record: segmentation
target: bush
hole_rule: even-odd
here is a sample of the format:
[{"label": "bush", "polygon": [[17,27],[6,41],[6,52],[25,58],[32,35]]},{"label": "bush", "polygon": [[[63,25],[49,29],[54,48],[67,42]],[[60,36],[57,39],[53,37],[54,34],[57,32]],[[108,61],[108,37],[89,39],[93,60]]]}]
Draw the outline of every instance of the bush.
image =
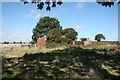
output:
[{"label": "bush", "polygon": [[4,44],[9,44],[9,42],[4,41]]},{"label": "bush", "polygon": [[52,43],[46,42],[46,46],[45,44],[46,48],[53,48],[65,46],[69,46],[68,45],[67,43],[53,43],[55,42]]},{"label": "bush", "polygon": [[79,39],[83,42],[87,40],[88,39],[90,38],[81,38]]},{"label": "bush", "polygon": [[22,44],[22,42],[19,43]]},{"label": "bush", "polygon": [[35,41],[31,41],[30,44],[36,44]]},{"label": "bush", "polygon": [[78,45],[81,45],[82,43],[82,41],[76,41],[77,46]]},{"label": "bush", "polygon": [[77,39],[77,37],[78,33],[72,28],[67,28],[63,30],[63,35],[65,35],[68,42],[68,44],[70,44]]},{"label": "bush", "polygon": [[13,44],[16,44],[16,42],[13,42]]}]

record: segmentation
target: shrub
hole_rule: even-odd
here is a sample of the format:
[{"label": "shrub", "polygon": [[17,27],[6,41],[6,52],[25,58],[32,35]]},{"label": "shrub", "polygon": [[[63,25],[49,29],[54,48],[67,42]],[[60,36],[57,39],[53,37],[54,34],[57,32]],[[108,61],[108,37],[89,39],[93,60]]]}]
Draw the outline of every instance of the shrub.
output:
[{"label": "shrub", "polygon": [[36,44],[35,41],[31,41],[30,44]]},{"label": "shrub", "polygon": [[77,46],[78,45],[81,45],[82,43],[82,41],[76,41]]},{"label": "shrub", "polygon": [[67,43],[53,43],[55,42],[52,43],[46,42],[46,46],[45,44],[46,48],[53,48],[65,46],[69,46],[68,45]]}]

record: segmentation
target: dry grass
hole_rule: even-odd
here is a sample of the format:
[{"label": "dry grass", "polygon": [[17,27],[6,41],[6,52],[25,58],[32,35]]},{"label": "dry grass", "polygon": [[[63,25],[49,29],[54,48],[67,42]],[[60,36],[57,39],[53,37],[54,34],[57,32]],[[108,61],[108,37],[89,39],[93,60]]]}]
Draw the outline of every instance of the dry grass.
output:
[{"label": "dry grass", "polygon": [[108,49],[106,50],[112,49],[117,47],[119,46],[115,44],[111,44],[107,42],[96,42],[95,44],[94,42],[91,46],[87,46],[81,45],[79,46],[85,49]]},{"label": "dry grass", "polygon": [[[45,46],[37,48],[38,47],[4,47],[2,51],[3,58],[3,78],[16,78],[14,77],[26,78],[26,76],[29,78],[43,78],[50,77],[54,79],[56,78],[56,79],[60,77],[63,78],[83,78],[87,79],[91,78],[92,79],[96,78],[101,79],[105,79],[110,78],[108,79],[117,78],[120,76],[120,54],[115,52],[120,48],[112,49],[119,46],[118,45],[105,43],[96,43],[92,45],[91,46],[75,45],[68,47],[68,48],[65,46],[54,48],[45,48]],[[22,56],[26,53],[31,54],[29,55],[25,55],[24,57],[18,58],[4,58],[7,57],[17,57]],[[68,49],[64,50],[62,50],[66,48]],[[80,47],[82,48],[77,48]],[[111,49],[113,50],[108,50]],[[38,53],[40,54],[35,54]]]},{"label": "dry grass", "polygon": [[[43,53],[50,52],[54,50],[62,50],[68,47],[66,47],[66,46],[54,48],[46,48],[45,46],[39,47],[20,47],[20,45],[15,46],[17,45],[10,45],[10,43],[7,47],[7,44],[5,45],[6,47],[2,47],[2,53],[1,51],[2,55],[2,56],[9,57],[20,57],[24,56],[25,53],[30,54],[39,53]],[[8,46],[9,46],[9,47],[8,48]]]},{"label": "dry grass", "polygon": [[[1,45],[2,47],[2,51],[1,49],[2,56],[9,57],[20,57],[24,55],[26,53],[30,54],[39,53],[43,53],[50,52],[56,50],[62,50],[68,48],[67,46],[58,47],[54,48],[47,48],[44,46],[37,48],[39,47],[21,47],[21,44],[3,44]],[[84,49],[107,49],[108,50],[116,48],[118,46],[116,44],[112,44],[105,42],[101,42],[103,43],[95,43],[92,45],[91,46],[77,45],[78,46]]]}]

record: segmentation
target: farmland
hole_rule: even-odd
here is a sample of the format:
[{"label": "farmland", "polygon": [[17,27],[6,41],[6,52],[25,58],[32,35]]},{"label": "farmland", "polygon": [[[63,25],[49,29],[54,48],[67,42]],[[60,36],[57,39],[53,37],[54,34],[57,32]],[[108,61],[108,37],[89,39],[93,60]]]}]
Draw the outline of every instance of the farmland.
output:
[{"label": "farmland", "polygon": [[79,45],[72,45],[62,46],[55,48],[46,48],[45,46],[39,47],[41,48],[33,47],[13,47],[5,48],[5,46],[2,50],[2,62],[3,68],[2,77],[5,78],[13,78],[30,79],[34,78],[43,79],[48,79],[48,78],[52,80],[55,79],[68,79],[66,78],[75,79],[97,79],[95,78],[102,79],[118,79],[118,78],[120,75],[120,46],[115,44],[111,44],[106,42],[101,42],[103,43],[98,42],[90,46],[85,46],[81,44]]}]

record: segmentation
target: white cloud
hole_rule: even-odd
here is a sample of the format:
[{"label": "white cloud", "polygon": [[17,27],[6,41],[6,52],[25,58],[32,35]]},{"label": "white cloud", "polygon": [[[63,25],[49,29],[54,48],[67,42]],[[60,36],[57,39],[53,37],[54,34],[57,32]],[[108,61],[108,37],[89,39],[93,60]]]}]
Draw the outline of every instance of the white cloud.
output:
[{"label": "white cloud", "polygon": [[25,30],[23,31],[18,33],[18,35],[26,35],[27,34],[27,30]]},{"label": "white cloud", "polygon": [[2,32],[0,32],[0,42],[2,42]]},{"label": "white cloud", "polygon": [[31,13],[27,14],[25,14],[25,16],[35,18],[35,19],[39,18],[43,15],[43,16],[47,16],[47,14],[44,14],[39,13],[35,10],[31,10]]},{"label": "white cloud", "polygon": [[41,18],[39,17],[43,14],[39,13],[38,12],[37,16],[34,17],[37,18]]},{"label": "white cloud", "polygon": [[0,20],[0,23],[4,23],[5,21],[4,20]]},{"label": "white cloud", "polygon": [[79,25],[75,27],[77,30],[84,30],[84,27]]},{"label": "white cloud", "polygon": [[82,9],[84,7],[82,3],[78,3],[76,7],[78,9]]},{"label": "white cloud", "polygon": [[114,22],[117,23],[118,23],[118,18],[114,19]]},{"label": "white cloud", "polygon": [[24,14],[25,16],[30,17],[33,15],[31,14]]},{"label": "white cloud", "polygon": [[44,16],[48,16],[48,14],[44,14]]},{"label": "white cloud", "polygon": [[3,30],[7,31],[8,29],[8,27],[3,27]]},{"label": "white cloud", "polygon": [[34,10],[31,11],[32,14],[36,14],[36,11]]},{"label": "white cloud", "polygon": [[112,30],[108,30],[108,32],[112,33]]},{"label": "white cloud", "polygon": [[15,34],[11,33],[7,32],[9,33],[4,33],[1,35],[0,36],[2,36],[2,41],[11,41],[9,42],[18,41],[27,41],[28,42],[29,41],[31,37],[28,33],[27,30],[23,30],[22,32],[19,32]]}]

